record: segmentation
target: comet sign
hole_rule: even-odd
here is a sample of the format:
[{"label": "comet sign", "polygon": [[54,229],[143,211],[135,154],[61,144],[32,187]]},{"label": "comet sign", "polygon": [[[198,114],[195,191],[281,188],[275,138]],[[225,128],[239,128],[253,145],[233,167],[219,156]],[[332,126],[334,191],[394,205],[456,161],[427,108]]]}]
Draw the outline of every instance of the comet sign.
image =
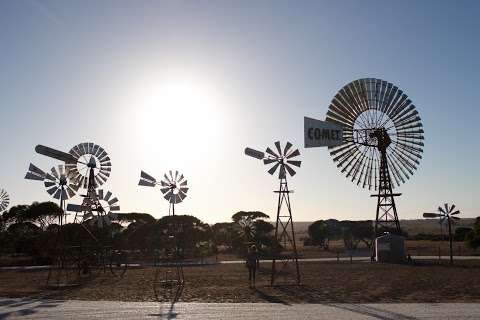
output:
[{"label": "comet sign", "polygon": [[339,145],[343,143],[343,131],[341,127],[330,122],[318,120],[312,118],[304,117],[304,138],[305,148],[319,147],[330,146],[334,146]]}]

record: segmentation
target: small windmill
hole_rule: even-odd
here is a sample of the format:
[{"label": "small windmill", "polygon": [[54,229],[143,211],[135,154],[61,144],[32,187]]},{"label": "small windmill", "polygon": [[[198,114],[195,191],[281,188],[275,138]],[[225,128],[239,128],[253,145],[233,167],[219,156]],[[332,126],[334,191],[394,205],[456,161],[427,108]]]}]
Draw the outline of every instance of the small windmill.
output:
[{"label": "small windmill", "polygon": [[[250,148],[245,148],[245,154],[249,156],[263,161],[264,165],[272,165],[268,171],[273,176],[278,170],[278,177],[280,181],[279,189],[273,192],[278,193],[277,214],[275,229],[275,239],[285,250],[290,245],[294,253],[290,256],[287,255],[283,257],[283,270],[287,267],[288,260],[294,260],[296,268],[296,276],[297,284],[300,284],[300,275],[298,261],[298,255],[296,247],[295,236],[289,194],[294,192],[288,189],[287,179],[287,175],[294,176],[296,172],[293,167],[301,167],[301,161],[294,159],[300,155],[299,149],[292,149],[292,144],[288,141],[282,150],[280,141],[274,142],[277,153],[268,147],[263,152]],[[274,256],[272,260],[272,265],[271,284],[273,284],[277,275],[276,264],[276,257]],[[287,214],[282,213],[282,207],[285,203],[288,211]]]},{"label": "small windmill", "polygon": [[0,213],[4,211],[8,208],[10,201],[9,195],[8,194],[4,189],[0,189]]},{"label": "small windmill", "polygon": [[[168,235],[167,244],[165,245],[163,257],[161,259],[163,265],[156,269],[153,288],[157,299],[158,295],[157,285],[163,287],[166,292],[174,286],[178,287],[177,291],[184,287],[184,276],[182,260],[178,252],[178,246],[179,236],[182,232],[174,221],[168,227]],[[176,170],[174,175],[171,169],[168,174],[163,174],[163,179],[158,182],[157,179],[142,170],[138,185],[152,187],[159,185],[164,198],[169,202],[169,218],[175,216],[175,204],[181,203],[186,197],[188,192],[187,181],[184,176]],[[166,272],[162,274],[161,270]]]},{"label": "small windmill", "polygon": [[448,225],[449,239],[450,259],[450,263],[453,264],[453,243],[452,230],[451,226],[453,221],[457,221],[461,219],[455,215],[461,214],[459,210],[454,211],[456,205],[452,204],[450,207],[447,203],[445,203],[443,209],[440,205],[438,208],[438,213],[424,213],[423,216],[425,218],[440,218],[440,222],[441,224],[446,221]]},{"label": "small windmill", "polygon": [[138,185],[144,186],[155,187],[156,185],[160,185],[160,191],[164,194],[164,198],[169,202],[169,215],[175,215],[175,204],[181,203],[186,197],[189,188],[187,186],[187,180],[185,180],[184,175],[180,173],[176,170],[174,176],[172,170],[170,170],[168,176],[164,173],[163,179],[159,182],[152,176],[141,170],[141,176]]},{"label": "small windmill", "polygon": [[58,167],[52,167],[50,173],[46,173],[34,165],[30,163],[28,171],[25,176],[25,179],[41,181],[43,182],[47,192],[49,194],[55,199],[59,199],[59,205],[63,212],[59,219],[59,224],[63,226],[65,211],[65,201],[74,196],[78,190],[78,186],[72,178],[69,172],[64,165],[58,165]]}]

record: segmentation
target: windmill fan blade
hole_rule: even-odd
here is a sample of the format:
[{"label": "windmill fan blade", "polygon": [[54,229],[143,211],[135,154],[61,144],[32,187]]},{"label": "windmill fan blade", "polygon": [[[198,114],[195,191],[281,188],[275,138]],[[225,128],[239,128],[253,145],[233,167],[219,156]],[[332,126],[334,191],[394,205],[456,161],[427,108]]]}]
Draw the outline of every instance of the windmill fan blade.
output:
[{"label": "windmill fan blade", "polygon": [[279,141],[277,141],[274,143],[276,148],[279,155],[280,156],[282,155],[281,146]]},{"label": "windmill fan blade", "polygon": [[70,163],[75,163],[76,159],[70,154],[41,145],[37,145],[35,148],[35,151],[40,154],[59,160]]},{"label": "windmill fan blade", "polygon": [[453,203],[450,208],[449,213],[450,213],[454,210],[455,206]]},{"label": "windmill fan blade", "polygon": [[69,198],[73,198],[71,197],[75,196],[75,192],[69,185],[67,188],[67,191]]},{"label": "windmill fan blade", "polygon": [[179,189],[180,191],[186,194],[188,192],[189,188],[183,188],[183,187]]},{"label": "windmill fan blade", "polygon": [[109,191],[108,191],[104,198],[104,200],[108,202],[108,201],[112,195],[113,194]]},{"label": "windmill fan blade", "polygon": [[64,165],[58,165],[58,171],[60,175],[64,175],[65,173],[64,169]]},{"label": "windmill fan blade", "polygon": [[284,166],[288,172],[290,176],[294,176],[296,174],[295,170],[292,169],[289,165],[285,164]]},{"label": "windmill fan blade", "polygon": [[287,153],[292,146],[293,145],[289,142],[287,142],[283,152],[283,155],[286,156],[287,154]]},{"label": "windmill fan blade", "polygon": [[301,165],[301,161],[291,160],[287,160],[287,163],[293,165],[297,167],[300,167]]},{"label": "windmill fan blade", "polygon": [[450,214],[451,216],[459,214],[461,212],[458,210]]},{"label": "windmill fan blade", "polygon": [[110,211],[119,211],[120,210],[120,206],[111,206],[110,209]]},{"label": "windmill fan blade", "polygon": [[266,166],[266,164],[270,164],[277,161],[276,159],[266,158],[262,160],[264,161],[263,162]]},{"label": "windmill fan blade", "polygon": [[174,182],[175,180],[173,178],[172,170],[169,170],[169,173],[171,181]]},{"label": "windmill fan blade", "polygon": [[435,213],[423,213],[423,217],[426,218],[436,218],[442,216],[441,214]]},{"label": "windmill fan blade", "polygon": [[178,171],[176,169],[175,174],[175,181],[179,181],[177,179],[178,175]]},{"label": "windmill fan blade", "polygon": [[446,213],[442,207],[438,207],[438,210],[442,213],[446,214]]},{"label": "windmill fan blade", "polygon": [[67,192],[64,188],[61,192],[62,201],[63,200],[64,200],[69,198],[67,194]]},{"label": "windmill fan blade", "polygon": [[29,168],[28,170],[35,174],[36,174],[43,177],[44,175],[45,177],[45,172],[37,167],[31,163],[30,162]]},{"label": "windmill fan blade", "polygon": [[168,183],[162,180],[160,183],[161,183],[161,186],[167,187],[170,185]]},{"label": "windmill fan blade", "polygon": [[166,188],[162,188],[160,189],[163,194],[164,194],[171,189],[168,187]]},{"label": "windmill fan blade", "polygon": [[156,182],[156,179],[152,176],[148,174],[142,170],[141,173],[141,178],[145,179],[146,180],[153,181],[151,182]]},{"label": "windmill fan blade", "polygon": [[57,184],[54,183],[56,182],[47,181],[44,182],[45,187],[49,188]]},{"label": "windmill fan blade", "polygon": [[449,210],[448,205],[446,202],[444,205],[445,209],[445,213],[449,213]]},{"label": "windmill fan blade", "polygon": [[164,176],[165,180],[169,182],[170,184],[172,182],[167,176],[165,173]]},{"label": "windmill fan blade", "polygon": [[47,189],[47,192],[51,195],[53,196],[55,192],[56,192],[58,188],[55,186],[49,189]]},{"label": "windmill fan blade", "polygon": [[180,182],[180,186],[186,186],[187,184],[187,180],[183,181],[181,184]]},{"label": "windmill fan blade", "polygon": [[290,159],[292,158],[300,155],[300,153],[298,149],[297,149],[294,151],[285,158]]},{"label": "windmill fan blade", "polygon": [[182,202],[186,197],[186,194],[182,192],[179,192],[178,194]]},{"label": "windmill fan blade", "polygon": [[53,196],[55,199],[60,199],[62,191],[60,188],[58,188]]},{"label": "windmill fan blade", "polygon": [[115,197],[107,202],[109,203],[107,204],[112,205],[118,202],[118,199]]},{"label": "windmill fan blade", "polygon": [[460,218],[455,216],[453,216],[450,218],[457,221],[461,219]]},{"label": "windmill fan blade", "polygon": [[155,186],[155,183],[145,180],[140,179],[138,185],[142,186],[146,186],[153,187]]},{"label": "windmill fan blade", "polygon": [[43,181],[44,179],[45,178],[36,175],[30,172],[27,172],[26,176],[25,174],[25,179],[34,180]]},{"label": "windmill fan blade", "polygon": [[266,152],[271,155],[275,158],[279,158],[279,155],[275,154],[275,152],[268,147],[267,146]]},{"label": "windmill fan blade", "polygon": [[99,189],[98,192],[98,198],[99,200],[103,200],[104,194],[103,189]]},{"label": "windmill fan blade", "polygon": [[272,168],[268,170],[268,174],[269,172],[272,176],[273,175],[279,166],[280,164],[278,161]]},{"label": "windmill fan blade", "polygon": [[181,182],[184,178],[183,174],[181,174],[179,179],[178,182]]}]

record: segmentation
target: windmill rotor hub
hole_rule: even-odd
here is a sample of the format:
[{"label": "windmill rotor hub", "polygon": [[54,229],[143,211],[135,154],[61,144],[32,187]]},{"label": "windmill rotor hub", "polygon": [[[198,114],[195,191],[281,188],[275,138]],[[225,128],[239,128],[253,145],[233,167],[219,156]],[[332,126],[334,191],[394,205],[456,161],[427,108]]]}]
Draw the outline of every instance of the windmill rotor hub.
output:
[{"label": "windmill rotor hub", "polygon": [[89,161],[87,165],[90,168],[96,168],[97,166],[96,161],[94,157],[95,156],[91,156]]}]

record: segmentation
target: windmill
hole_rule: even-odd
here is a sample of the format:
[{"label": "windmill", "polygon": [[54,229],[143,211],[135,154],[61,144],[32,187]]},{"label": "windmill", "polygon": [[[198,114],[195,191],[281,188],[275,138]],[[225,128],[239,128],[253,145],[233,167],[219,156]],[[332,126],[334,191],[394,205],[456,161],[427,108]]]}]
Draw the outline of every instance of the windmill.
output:
[{"label": "windmill", "polygon": [[[263,152],[250,148],[245,148],[245,154],[249,156],[263,161],[264,165],[271,166],[267,172],[272,175],[278,173],[278,178],[280,182],[279,189],[273,192],[278,193],[277,214],[275,228],[275,238],[278,244],[282,246],[285,251],[290,246],[293,251],[291,255],[279,255],[283,263],[280,271],[286,269],[289,260],[294,260],[296,269],[296,283],[300,284],[300,275],[298,261],[298,255],[296,246],[291,206],[289,194],[294,192],[288,189],[287,179],[287,175],[293,176],[297,173],[293,167],[300,167],[302,161],[295,160],[300,154],[299,149],[292,149],[292,144],[288,141],[282,150],[279,140],[274,143],[277,153],[268,147]],[[271,284],[274,284],[277,274],[276,264],[277,256],[273,256],[272,263]],[[282,213],[282,208],[284,204],[287,208],[288,213]]]},{"label": "windmill", "polygon": [[439,218],[441,225],[446,221],[448,225],[449,238],[450,260],[450,264],[453,264],[453,240],[451,224],[452,226],[452,220],[457,221],[461,219],[455,215],[461,214],[459,210],[454,211],[456,205],[452,204],[450,207],[447,203],[445,203],[443,209],[440,205],[438,208],[438,213],[424,213],[423,216],[425,218]]},{"label": "windmill", "polygon": [[141,176],[138,185],[144,186],[155,187],[156,185],[160,185],[160,191],[164,194],[164,198],[169,202],[169,215],[175,215],[175,204],[180,203],[185,199],[189,188],[187,186],[187,180],[184,179],[184,175],[175,170],[175,174],[174,176],[172,170],[169,170],[168,175],[165,173],[162,180],[159,182],[152,176],[141,170]]},{"label": "windmill", "polygon": [[386,81],[372,78],[367,78],[354,81],[344,86],[334,97],[329,107],[325,122],[305,117],[305,147],[328,146],[331,155],[341,172],[354,183],[361,187],[377,191],[372,197],[377,197],[377,204],[375,226],[375,237],[385,230],[399,234],[401,230],[394,198],[402,194],[393,192],[394,188],[406,182],[414,173],[422,158],[424,134],[423,126],[418,112],[412,102],[404,92],[394,85]]},{"label": "windmill", "polygon": [[[111,172],[111,160],[104,148],[94,143],[86,142],[74,146],[68,153],[41,145],[34,147],[37,153],[65,162],[65,171],[68,172],[67,177],[74,182],[75,186],[68,186],[76,191],[81,188],[86,189],[86,194],[82,195],[83,200],[81,205],[69,203],[66,207],[66,211],[75,212],[74,223],[80,223],[95,242],[95,246],[79,253],[79,257],[75,257],[77,264],[90,265],[98,265],[104,269],[108,263],[111,271],[114,275],[123,275],[128,265],[126,261],[126,252],[111,246],[111,239],[100,239],[89,230],[84,222],[88,221],[90,225],[96,224],[100,229],[106,225],[111,225],[111,221],[116,219],[116,214],[120,209],[117,198],[113,197],[112,193],[98,188],[106,182]],[[37,170],[31,170],[30,178],[39,178],[43,175]]]},{"label": "windmill", "polygon": [[142,170],[140,175],[140,179],[137,185],[152,187],[159,185],[164,198],[169,202],[169,218],[171,217],[173,222],[168,225],[166,244],[161,257],[161,265],[156,270],[154,284],[153,288],[157,299],[159,294],[157,286],[162,286],[165,290],[165,296],[173,287],[177,287],[176,294],[178,295],[181,291],[184,285],[184,276],[182,259],[178,251],[178,246],[179,236],[183,233],[180,226],[178,226],[175,220],[175,204],[181,203],[186,197],[188,192],[187,181],[184,176],[176,170],[174,175],[172,170],[169,170],[168,175],[165,173],[159,183],[157,179]]},{"label": "windmill", "polygon": [[4,189],[0,189],[0,213],[4,211],[8,208],[10,201],[9,195],[8,194]]},{"label": "windmill", "polygon": [[101,189],[97,191],[97,188],[105,183],[110,175],[111,171],[111,160],[106,151],[100,146],[94,143],[81,143],[70,149],[69,153],[74,160],[66,163],[66,167],[70,170],[72,176],[78,183],[79,187],[86,189],[86,194],[81,205],[71,204],[67,205],[67,211],[76,212],[75,221],[80,220],[79,222],[83,222],[87,220],[97,223],[98,227],[102,228],[105,224],[110,225],[112,220],[116,219],[116,211],[120,210],[117,197],[113,197],[110,191],[105,192]]},{"label": "windmill", "polygon": [[78,190],[78,185],[71,179],[71,175],[64,165],[59,165],[56,167],[52,167],[50,173],[47,173],[30,163],[28,171],[25,176],[25,179],[41,181],[43,182],[47,192],[49,194],[55,199],[59,200],[59,205],[63,212],[61,216],[59,216],[59,225],[63,225],[65,212],[65,201],[75,196],[75,195]]}]

